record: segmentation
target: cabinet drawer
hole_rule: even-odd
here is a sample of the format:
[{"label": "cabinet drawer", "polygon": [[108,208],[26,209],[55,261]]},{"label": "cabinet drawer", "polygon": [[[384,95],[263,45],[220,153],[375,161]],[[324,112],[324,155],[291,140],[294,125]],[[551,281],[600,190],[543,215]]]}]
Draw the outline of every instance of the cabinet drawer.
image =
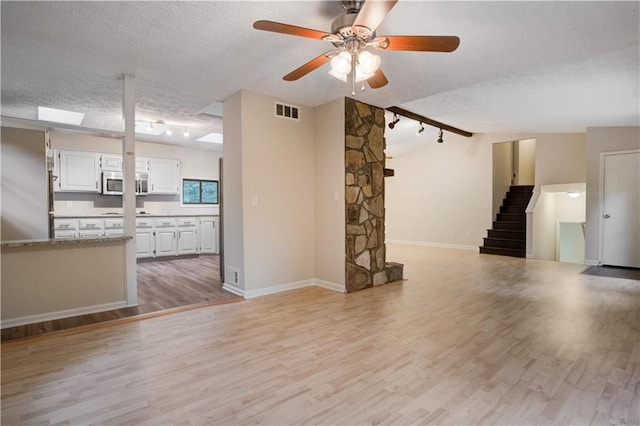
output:
[{"label": "cabinet drawer", "polygon": [[197,221],[196,218],[179,218],[178,221],[178,226],[181,227],[192,227],[197,225]]},{"label": "cabinet drawer", "polygon": [[79,232],[79,237],[82,238],[94,238],[103,237],[104,235],[104,231],[102,230],[85,230]]},{"label": "cabinet drawer", "polygon": [[78,234],[76,231],[60,230],[56,230],[55,233],[55,238],[58,239],[74,239],[78,238]]},{"label": "cabinet drawer", "polygon": [[156,228],[167,228],[176,227],[177,223],[176,219],[174,218],[161,218],[155,220],[155,224]]},{"label": "cabinet drawer", "polygon": [[54,221],[54,226],[55,230],[59,230],[63,231],[68,230],[77,230],[78,228],[78,220],[66,219],[57,219],[55,220]]},{"label": "cabinet drawer", "polygon": [[107,229],[122,229],[123,227],[123,219],[105,219],[104,224],[104,228]]},{"label": "cabinet drawer", "polygon": [[153,228],[154,224],[154,223],[153,219],[149,219],[136,219],[136,228]]},{"label": "cabinet drawer", "polygon": [[97,219],[81,219],[79,222],[79,229],[84,230],[102,230],[103,228],[103,220]]}]

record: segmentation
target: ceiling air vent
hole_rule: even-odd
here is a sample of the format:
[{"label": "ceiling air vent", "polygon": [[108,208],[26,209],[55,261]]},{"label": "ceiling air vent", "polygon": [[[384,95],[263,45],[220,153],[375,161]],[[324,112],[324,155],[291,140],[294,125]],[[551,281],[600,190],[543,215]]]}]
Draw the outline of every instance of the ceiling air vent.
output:
[{"label": "ceiling air vent", "polygon": [[295,120],[299,120],[299,108],[294,106],[287,105],[275,102],[275,112],[276,116]]}]

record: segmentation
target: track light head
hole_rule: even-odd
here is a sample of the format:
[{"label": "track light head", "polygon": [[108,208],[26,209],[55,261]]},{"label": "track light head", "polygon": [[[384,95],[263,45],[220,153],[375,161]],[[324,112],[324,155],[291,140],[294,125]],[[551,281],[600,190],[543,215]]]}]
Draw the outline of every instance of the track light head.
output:
[{"label": "track light head", "polygon": [[439,131],[439,135],[437,141],[438,143],[442,143],[444,142],[443,139],[443,131],[441,128]]},{"label": "track light head", "polygon": [[420,135],[425,130],[424,126],[422,122],[420,122],[419,125],[419,127],[416,133],[416,135]]},{"label": "track light head", "polygon": [[395,126],[400,120],[399,116],[395,113],[394,112],[394,117],[393,121],[389,123],[388,127],[391,129],[394,129]]}]

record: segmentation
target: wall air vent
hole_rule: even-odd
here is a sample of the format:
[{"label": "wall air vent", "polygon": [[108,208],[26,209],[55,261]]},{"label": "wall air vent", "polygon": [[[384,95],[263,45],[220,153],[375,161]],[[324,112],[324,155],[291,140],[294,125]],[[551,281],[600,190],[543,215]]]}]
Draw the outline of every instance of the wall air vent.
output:
[{"label": "wall air vent", "polygon": [[275,114],[276,116],[295,120],[299,120],[299,108],[295,106],[291,106],[275,102]]}]

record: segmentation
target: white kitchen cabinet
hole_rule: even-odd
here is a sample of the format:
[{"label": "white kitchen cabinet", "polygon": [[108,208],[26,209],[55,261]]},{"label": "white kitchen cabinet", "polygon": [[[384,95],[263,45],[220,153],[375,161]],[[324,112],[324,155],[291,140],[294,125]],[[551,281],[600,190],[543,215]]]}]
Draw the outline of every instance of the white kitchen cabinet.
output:
[{"label": "white kitchen cabinet", "polygon": [[118,155],[110,154],[101,154],[101,171],[122,171],[122,156]]},{"label": "white kitchen cabinet", "polygon": [[94,238],[103,237],[105,236],[104,231],[105,230],[82,230],[80,231],[79,232],[79,237],[82,238]]},{"label": "white kitchen cabinet", "polygon": [[213,217],[203,217],[200,221],[200,253],[218,253],[217,223],[217,218]]},{"label": "white kitchen cabinet", "polygon": [[138,172],[148,172],[149,170],[149,161],[147,158],[141,157],[136,157],[135,160],[135,171]]},{"label": "white kitchen cabinet", "polygon": [[59,239],[73,239],[79,237],[78,231],[79,225],[79,221],[76,219],[54,219],[54,238]]},{"label": "white kitchen cabinet", "polygon": [[175,160],[161,159],[155,159],[151,158],[148,162],[149,164],[149,194],[179,194],[180,180],[180,162]]},{"label": "white kitchen cabinet", "polygon": [[58,190],[64,192],[100,192],[100,158],[101,154],[97,153],[65,150],[58,150],[58,173],[59,185]]},{"label": "white kitchen cabinet", "polygon": [[155,256],[173,256],[177,254],[177,220],[174,218],[157,218],[155,221]]},{"label": "white kitchen cabinet", "polygon": [[189,254],[194,254],[198,252],[198,223],[196,218],[178,218],[178,230],[177,253],[178,255]]},{"label": "white kitchen cabinet", "polygon": [[105,229],[104,234],[104,235],[109,237],[116,236],[124,236],[124,230],[122,229]]},{"label": "white kitchen cabinet", "polygon": [[136,228],[136,258],[142,258],[153,257],[155,249],[155,240],[154,231],[152,227],[150,228]]}]

